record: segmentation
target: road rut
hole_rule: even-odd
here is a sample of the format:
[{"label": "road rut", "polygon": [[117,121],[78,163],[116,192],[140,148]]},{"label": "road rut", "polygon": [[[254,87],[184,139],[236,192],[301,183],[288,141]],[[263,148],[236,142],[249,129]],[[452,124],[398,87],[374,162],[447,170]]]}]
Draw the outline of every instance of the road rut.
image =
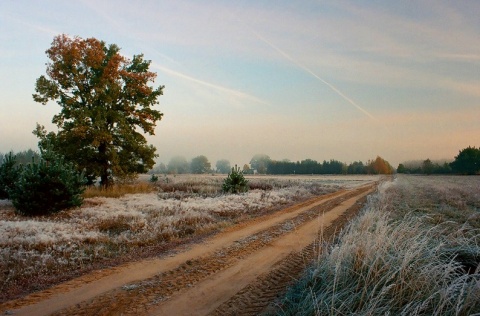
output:
[{"label": "road rut", "polygon": [[318,197],[274,213],[238,224],[198,244],[190,245],[167,257],[140,261],[93,273],[18,300],[2,304],[0,310],[9,310],[15,315],[192,315],[240,315],[255,315],[273,309],[275,299],[303,270],[313,259],[319,238],[329,238],[361,207],[363,199],[376,188],[375,183],[350,190],[341,190],[334,193]]}]

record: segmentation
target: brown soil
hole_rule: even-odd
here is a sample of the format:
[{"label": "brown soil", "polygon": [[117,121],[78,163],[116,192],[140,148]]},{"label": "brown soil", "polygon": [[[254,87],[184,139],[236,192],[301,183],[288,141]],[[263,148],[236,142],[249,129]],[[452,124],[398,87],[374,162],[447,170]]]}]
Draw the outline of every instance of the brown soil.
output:
[{"label": "brown soil", "polygon": [[363,204],[365,196],[373,191],[376,185],[369,185],[352,190],[343,190],[307,201],[271,214],[238,224],[201,243],[177,249],[176,253],[167,257],[144,260],[108,269],[97,271],[24,298],[0,304],[0,312],[15,315],[205,315],[256,315],[274,308],[275,299],[305,268],[314,258],[318,243],[333,236]]}]

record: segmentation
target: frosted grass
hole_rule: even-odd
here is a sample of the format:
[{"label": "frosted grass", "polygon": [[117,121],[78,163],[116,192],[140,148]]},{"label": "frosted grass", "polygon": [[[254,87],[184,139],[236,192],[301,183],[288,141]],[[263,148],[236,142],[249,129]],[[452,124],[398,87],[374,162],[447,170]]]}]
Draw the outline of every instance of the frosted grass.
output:
[{"label": "frosted grass", "polygon": [[5,221],[1,223],[0,238],[0,247],[4,248],[12,245],[19,246],[26,248],[40,246],[51,245],[57,243],[79,242],[83,242],[87,240],[94,240],[99,238],[100,236],[99,232],[89,230],[89,229],[78,224],[70,223],[40,222],[33,220],[28,220],[26,221]]},{"label": "frosted grass", "polygon": [[314,196],[333,192],[341,188],[350,188],[378,180],[376,176],[364,177],[256,177],[251,179],[260,187],[265,187],[265,190],[253,190],[245,194],[237,195],[223,195],[218,193],[217,187],[221,185],[221,179],[217,177],[169,176],[159,188],[159,193],[132,194],[117,198],[94,197],[86,199],[84,206],[50,216],[30,218],[16,215],[9,201],[0,200],[0,289],[3,295],[25,288],[25,282],[43,279],[69,272],[88,268],[91,264],[126,255],[141,248],[154,247],[184,238],[216,231],[242,219],[258,216],[267,212]]},{"label": "frosted grass", "polygon": [[[470,221],[472,211],[477,213],[479,178],[455,177],[429,177],[401,176],[392,182],[387,182],[380,186],[377,194],[370,197],[363,214],[351,223],[334,244],[324,246],[325,251],[319,255],[318,261],[288,293],[281,305],[280,315],[468,315],[480,313],[480,239],[479,232]],[[457,222],[445,217],[432,221],[433,217],[447,206],[455,209]]]}]

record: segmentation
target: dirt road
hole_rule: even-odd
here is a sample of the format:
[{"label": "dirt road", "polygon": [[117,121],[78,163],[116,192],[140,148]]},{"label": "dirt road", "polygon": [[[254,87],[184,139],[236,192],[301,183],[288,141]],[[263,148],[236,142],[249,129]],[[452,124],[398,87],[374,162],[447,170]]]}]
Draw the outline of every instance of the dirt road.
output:
[{"label": "dirt road", "polygon": [[304,269],[314,258],[320,240],[330,238],[361,206],[365,197],[376,188],[374,184],[350,190],[344,190],[312,199],[269,215],[238,224],[201,243],[187,246],[166,257],[141,261],[106,270],[98,271],[15,301],[7,302],[0,306],[0,313],[7,312],[12,315],[206,315],[256,315],[273,308],[275,299]]}]

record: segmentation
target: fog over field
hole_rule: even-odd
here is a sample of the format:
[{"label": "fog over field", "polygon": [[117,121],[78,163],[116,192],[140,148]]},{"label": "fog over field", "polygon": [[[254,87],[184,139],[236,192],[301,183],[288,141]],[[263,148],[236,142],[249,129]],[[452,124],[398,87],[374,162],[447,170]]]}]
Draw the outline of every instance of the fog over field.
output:
[{"label": "fog over field", "polygon": [[348,163],[357,160],[366,161],[380,155],[393,165],[412,159],[452,159],[462,147],[478,146],[480,107],[480,29],[478,1],[433,1],[361,3],[354,1],[238,1],[234,2],[212,1],[205,3],[194,1],[58,1],[41,2],[29,1],[0,1],[0,38],[4,44],[0,49],[1,102],[0,107],[0,152],[37,149],[37,138],[31,133],[37,122],[50,130],[57,129],[51,123],[52,116],[60,111],[55,103],[43,106],[33,101],[35,80],[45,73],[46,55],[54,36],[64,33],[85,38],[93,37],[119,46],[125,56],[143,53],[152,63],[150,69],[158,74],[155,85],[165,85],[164,95],[156,108],[165,114],[148,141],[157,147],[158,160],[167,163],[175,154],[190,158],[204,154],[212,163],[222,158],[243,166],[256,153],[264,153],[277,160],[287,158],[293,161],[309,158],[321,161],[335,159]]}]

